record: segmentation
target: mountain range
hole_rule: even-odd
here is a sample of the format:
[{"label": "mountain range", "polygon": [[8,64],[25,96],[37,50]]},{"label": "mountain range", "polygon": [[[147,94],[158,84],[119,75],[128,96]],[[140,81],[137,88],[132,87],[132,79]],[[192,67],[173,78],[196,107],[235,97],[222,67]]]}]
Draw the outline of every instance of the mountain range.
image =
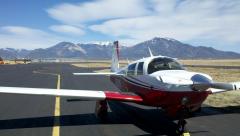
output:
[{"label": "mountain range", "polygon": [[[223,51],[217,50],[211,47],[199,46],[198,47],[183,43],[177,40],[169,38],[162,38],[156,37],[152,39],[142,42],[130,47],[124,46],[120,47],[120,58],[137,59],[149,56],[148,47],[151,49],[154,55],[161,55],[166,56],[183,59],[240,59],[240,54],[235,52]],[[102,43],[88,43],[76,44],[68,42],[61,42],[51,47],[43,49],[38,49],[30,50],[22,49],[4,48],[0,49],[0,57],[5,58],[3,59],[24,58],[38,59],[45,58],[69,58],[92,59],[110,59],[112,55],[112,43],[108,42]]]}]

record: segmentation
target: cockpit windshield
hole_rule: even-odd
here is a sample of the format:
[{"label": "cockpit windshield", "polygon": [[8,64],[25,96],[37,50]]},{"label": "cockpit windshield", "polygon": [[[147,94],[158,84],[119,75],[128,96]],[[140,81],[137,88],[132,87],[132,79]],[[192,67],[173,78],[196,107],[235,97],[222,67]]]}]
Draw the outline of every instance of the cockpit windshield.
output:
[{"label": "cockpit windshield", "polygon": [[149,63],[148,68],[148,74],[150,74],[157,71],[164,70],[182,70],[184,69],[183,66],[173,59],[167,58],[157,58],[155,59],[151,62]]}]

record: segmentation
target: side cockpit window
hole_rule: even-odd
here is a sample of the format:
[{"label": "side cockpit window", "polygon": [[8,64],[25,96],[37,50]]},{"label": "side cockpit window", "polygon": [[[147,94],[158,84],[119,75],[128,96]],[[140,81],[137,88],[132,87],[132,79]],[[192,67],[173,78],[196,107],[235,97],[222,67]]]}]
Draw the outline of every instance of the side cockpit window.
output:
[{"label": "side cockpit window", "polygon": [[137,71],[137,75],[143,75],[143,65],[144,63],[143,62],[139,62],[138,64]]},{"label": "side cockpit window", "polygon": [[129,65],[128,68],[127,75],[134,75],[135,73],[135,71],[136,63]]}]

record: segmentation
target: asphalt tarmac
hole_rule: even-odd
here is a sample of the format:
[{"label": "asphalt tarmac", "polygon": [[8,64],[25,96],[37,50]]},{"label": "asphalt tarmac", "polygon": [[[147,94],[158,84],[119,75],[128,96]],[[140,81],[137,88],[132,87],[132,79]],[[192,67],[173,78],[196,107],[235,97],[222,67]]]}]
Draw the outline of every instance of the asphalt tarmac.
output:
[{"label": "asphalt tarmac", "polygon": [[[53,126],[56,125],[60,127],[60,136],[134,136],[163,135],[173,135],[176,130],[176,121],[173,121],[167,118],[162,111],[153,107],[148,107],[130,103],[114,102],[107,103],[110,105],[108,121],[103,123],[95,117],[94,113],[95,105],[95,101],[83,101],[72,98],[60,98],[60,117],[54,117],[55,103],[55,97],[45,96],[36,96],[9,94],[0,94],[0,136],[52,136]],[[82,89],[119,91],[109,80],[108,77],[102,76],[73,76],[72,72],[90,72],[94,69],[83,68],[79,68],[66,64],[29,64],[25,65],[0,65],[0,86],[25,87],[52,88],[57,88],[57,76],[52,74],[61,74],[61,82],[60,87],[66,89]],[[204,106],[201,112],[186,120],[189,122],[187,126],[192,136],[225,136],[227,135],[236,136],[240,135],[240,114],[232,112],[223,112],[222,110]],[[59,120],[57,125],[55,120]]]}]

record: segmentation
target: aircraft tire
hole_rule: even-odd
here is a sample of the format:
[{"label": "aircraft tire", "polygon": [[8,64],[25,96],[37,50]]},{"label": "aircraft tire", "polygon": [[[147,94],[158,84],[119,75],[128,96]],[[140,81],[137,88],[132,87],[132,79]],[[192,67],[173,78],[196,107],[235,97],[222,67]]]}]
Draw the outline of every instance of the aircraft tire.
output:
[{"label": "aircraft tire", "polygon": [[107,101],[105,100],[101,100],[103,101],[97,101],[96,103],[95,110],[95,114],[98,119],[102,122],[103,122],[107,121],[108,113],[108,108]]}]

